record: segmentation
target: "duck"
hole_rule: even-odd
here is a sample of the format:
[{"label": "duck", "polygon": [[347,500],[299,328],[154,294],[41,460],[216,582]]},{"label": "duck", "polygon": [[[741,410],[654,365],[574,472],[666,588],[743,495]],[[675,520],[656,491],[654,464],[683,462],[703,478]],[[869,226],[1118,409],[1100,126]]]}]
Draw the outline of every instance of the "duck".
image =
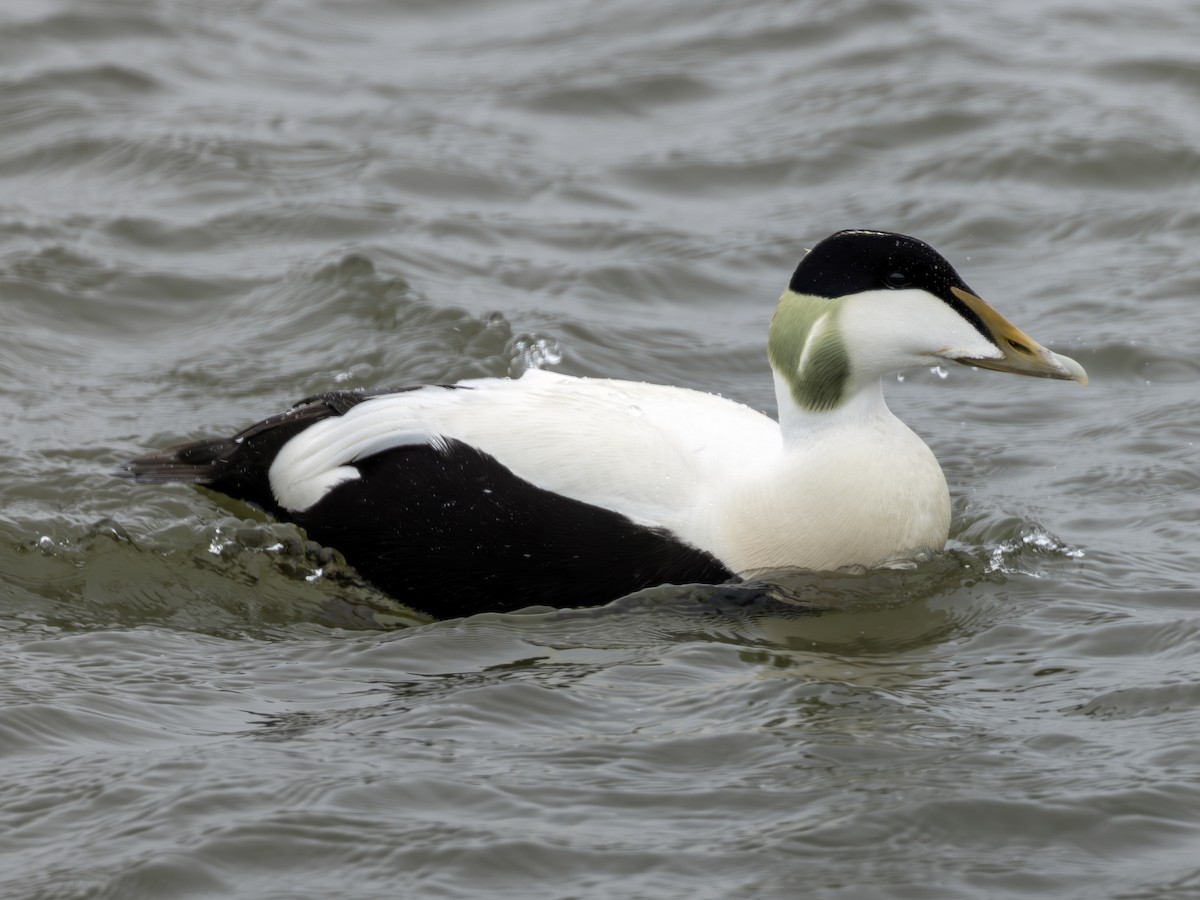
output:
[{"label": "duck", "polygon": [[536,606],[599,606],[640,590],[664,584],[718,584],[766,570],[867,570],[905,565],[945,550],[952,510],[946,477],[929,446],[887,408],[882,379],[905,369],[954,363],[990,371],[1088,383],[1082,365],[1039,344],[979,297],[944,256],[917,237],[855,228],[825,237],[802,256],[770,319],[766,349],[777,401],[778,419],[733,400],[685,387],[562,374],[534,367],[517,378],[487,378],[387,389],[341,390],[310,397],[233,435],[179,444],[122,462],[113,473],[146,484],[185,482],[250,504],[338,551],[374,588],[438,619]]}]

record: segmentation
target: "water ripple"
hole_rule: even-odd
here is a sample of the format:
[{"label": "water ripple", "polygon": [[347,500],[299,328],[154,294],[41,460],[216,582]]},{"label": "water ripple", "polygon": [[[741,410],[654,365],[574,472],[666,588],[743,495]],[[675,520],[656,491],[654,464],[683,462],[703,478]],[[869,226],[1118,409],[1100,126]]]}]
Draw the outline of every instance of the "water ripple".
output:
[{"label": "water ripple", "polygon": [[[840,897],[1184,896],[1196,886],[1197,572],[1200,562],[1196,332],[1200,227],[1193,11],[1164,0],[1122,6],[1053,0],[1032,17],[1009,6],[870,0],[843,3],[415,2],[304,0],[196,4],[13,0],[0,15],[0,415],[0,571],[0,736],[4,895],[36,897],[544,896],[731,897]],[[955,497],[950,549],[908,570],[867,573],[760,573],[744,583],[653,588],[596,610],[540,610],[431,623],[365,586],[334,552],[242,506],[183,487],[136,491],[105,473],[138,449],[242,426],[321,390],[512,374],[524,366],[691,385],[774,410],[763,341],[773,304],[805,247],[837,227],[887,227],[929,238],[1012,321],[1089,368],[1088,388],[947,367],[945,378],[921,369],[886,385],[890,405],[936,450]]]}]

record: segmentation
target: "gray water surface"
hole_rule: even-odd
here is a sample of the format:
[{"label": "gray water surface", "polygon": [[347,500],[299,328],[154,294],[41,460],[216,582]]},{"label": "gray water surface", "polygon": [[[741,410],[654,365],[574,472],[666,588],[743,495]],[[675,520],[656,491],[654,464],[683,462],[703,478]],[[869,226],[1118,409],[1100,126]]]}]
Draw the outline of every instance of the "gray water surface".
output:
[{"label": "gray water surface", "polygon": [[[1180,3],[781,2],[453,2],[15,0],[0,9],[0,737],[0,894],[19,898],[322,897],[938,898],[1200,896],[1200,361],[1200,9]],[[950,480],[955,516],[948,552],[909,572],[787,577],[769,590],[659,587],[597,610],[542,610],[434,623],[379,596],[329,551],[237,504],[184,487],[140,487],[108,477],[110,466],[144,449],[235,429],[322,390],[516,374],[528,366],[695,386],[774,412],[764,333],[775,301],[805,247],[844,226],[894,229],[927,239],[1018,326],[1088,367],[1088,388],[968,370],[908,372],[886,385],[891,406],[933,446]]]}]

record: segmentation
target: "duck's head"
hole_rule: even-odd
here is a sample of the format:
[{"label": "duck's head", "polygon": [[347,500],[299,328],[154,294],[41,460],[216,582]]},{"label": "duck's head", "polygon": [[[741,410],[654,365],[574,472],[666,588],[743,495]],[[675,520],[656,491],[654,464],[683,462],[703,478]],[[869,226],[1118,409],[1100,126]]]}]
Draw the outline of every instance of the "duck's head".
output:
[{"label": "duck's head", "polygon": [[1080,363],[1042,347],[977,296],[942,255],[920,240],[900,234],[849,229],[835,234],[818,243],[799,263],[772,319],[768,346],[769,360],[798,406],[811,411],[834,410],[859,389],[889,373],[912,367],[939,365],[947,361],[1009,373],[1087,383],[1087,376]]}]

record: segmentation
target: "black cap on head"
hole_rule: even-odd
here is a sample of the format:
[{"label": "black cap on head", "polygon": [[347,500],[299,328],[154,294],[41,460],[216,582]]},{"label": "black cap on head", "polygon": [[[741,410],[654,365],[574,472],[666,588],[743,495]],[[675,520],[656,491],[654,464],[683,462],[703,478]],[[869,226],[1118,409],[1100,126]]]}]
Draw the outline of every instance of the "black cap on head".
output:
[{"label": "black cap on head", "polygon": [[953,286],[969,290],[953,267],[939,252],[921,240],[901,234],[866,230],[844,230],[836,233],[818,243],[801,261],[794,273],[789,287],[793,292],[834,299],[863,291],[911,288],[923,289],[940,297],[952,298],[949,288]]},{"label": "black cap on head", "polygon": [[976,315],[951,293],[951,286],[974,294],[948,261],[937,251],[921,240],[901,234],[866,230],[844,230],[836,233],[818,243],[801,261],[793,274],[789,287],[794,293],[834,299],[865,291],[880,290],[923,289],[949,304],[983,334],[989,335]]}]

